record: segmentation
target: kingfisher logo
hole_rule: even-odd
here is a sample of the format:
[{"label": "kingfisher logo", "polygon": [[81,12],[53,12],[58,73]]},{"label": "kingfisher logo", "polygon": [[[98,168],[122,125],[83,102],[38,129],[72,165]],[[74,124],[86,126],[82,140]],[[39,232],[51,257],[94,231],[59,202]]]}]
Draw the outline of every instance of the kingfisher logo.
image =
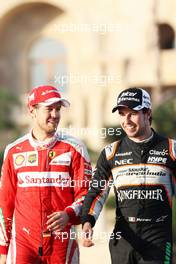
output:
[{"label": "kingfisher logo", "polygon": [[22,173],[18,173],[17,178],[18,176],[18,187],[43,187],[48,186],[65,187],[69,187],[70,185],[70,177],[68,172],[20,172]]},{"label": "kingfisher logo", "polygon": [[162,189],[158,189],[154,190],[117,190],[117,195],[118,201],[122,202],[124,200],[142,200],[144,199],[164,201],[162,194],[163,194]]}]

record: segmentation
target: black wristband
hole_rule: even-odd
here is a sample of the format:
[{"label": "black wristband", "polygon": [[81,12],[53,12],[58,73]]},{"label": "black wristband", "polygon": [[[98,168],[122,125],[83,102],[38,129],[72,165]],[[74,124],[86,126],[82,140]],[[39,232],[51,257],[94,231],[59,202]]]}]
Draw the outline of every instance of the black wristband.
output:
[{"label": "black wristband", "polygon": [[83,217],[82,215],[81,220],[83,226],[86,222],[89,222],[93,228],[94,226],[96,221],[95,220],[94,216],[93,216],[89,214],[84,216]]}]

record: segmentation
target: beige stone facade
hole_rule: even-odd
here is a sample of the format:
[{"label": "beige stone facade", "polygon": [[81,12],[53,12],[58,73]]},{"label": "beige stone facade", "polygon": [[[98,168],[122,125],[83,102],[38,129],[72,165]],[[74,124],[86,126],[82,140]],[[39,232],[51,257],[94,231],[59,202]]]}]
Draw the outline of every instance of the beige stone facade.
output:
[{"label": "beige stone facade", "polygon": [[[166,98],[176,96],[176,56],[175,41],[176,19],[175,13],[176,7],[176,0],[160,0],[156,1],[150,0],[79,0],[75,1],[53,0],[48,1],[0,0],[0,37],[1,41],[0,48],[0,86],[5,88],[19,96],[23,102],[26,95],[33,85],[48,83],[60,86],[60,82],[65,82],[61,90],[72,103],[71,109],[63,113],[62,127],[70,127],[71,132],[84,139],[91,148],[99,149],[103,142],[102,128],[114,126],[118,123],[118,115],[112,115],[111,110],[116,101],[116,97],[120,90],[130,86],[140,86],[146,88],[151,93],[155,106],[160,103]],[[23,126],[28,124],[30,120],[26,118],[25,106],[20,121]]]}]

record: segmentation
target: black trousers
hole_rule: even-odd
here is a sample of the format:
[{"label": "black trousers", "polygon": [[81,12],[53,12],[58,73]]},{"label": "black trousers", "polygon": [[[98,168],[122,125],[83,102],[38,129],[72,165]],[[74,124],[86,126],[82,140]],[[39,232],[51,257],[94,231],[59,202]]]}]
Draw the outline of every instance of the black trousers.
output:
[{"label": "black trousers", "polygon": [[[166,223],[160,223],[154,224],[150,223],[129,223],[125,222],[118,225],[118,223],[113,231],[112,237],[109,242],[109,246],[111,258],[111,263],[114,264],[172,264],[172,227]],[[115,234],[121,232],[121,238],[116,238]]]}]

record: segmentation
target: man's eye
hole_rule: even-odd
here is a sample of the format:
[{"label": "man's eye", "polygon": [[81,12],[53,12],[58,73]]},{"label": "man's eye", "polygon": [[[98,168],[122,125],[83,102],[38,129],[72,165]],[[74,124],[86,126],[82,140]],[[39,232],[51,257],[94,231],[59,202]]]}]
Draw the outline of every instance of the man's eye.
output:
[{"label": "man's eye", "polygon": [[136,115],[137,113],[136,112],[132,112],[131,115]]},{"label": "man's eye", "polygon": [[46,108],[45,110],[47,113],[51,111],[51,109],[50,108]]}]

